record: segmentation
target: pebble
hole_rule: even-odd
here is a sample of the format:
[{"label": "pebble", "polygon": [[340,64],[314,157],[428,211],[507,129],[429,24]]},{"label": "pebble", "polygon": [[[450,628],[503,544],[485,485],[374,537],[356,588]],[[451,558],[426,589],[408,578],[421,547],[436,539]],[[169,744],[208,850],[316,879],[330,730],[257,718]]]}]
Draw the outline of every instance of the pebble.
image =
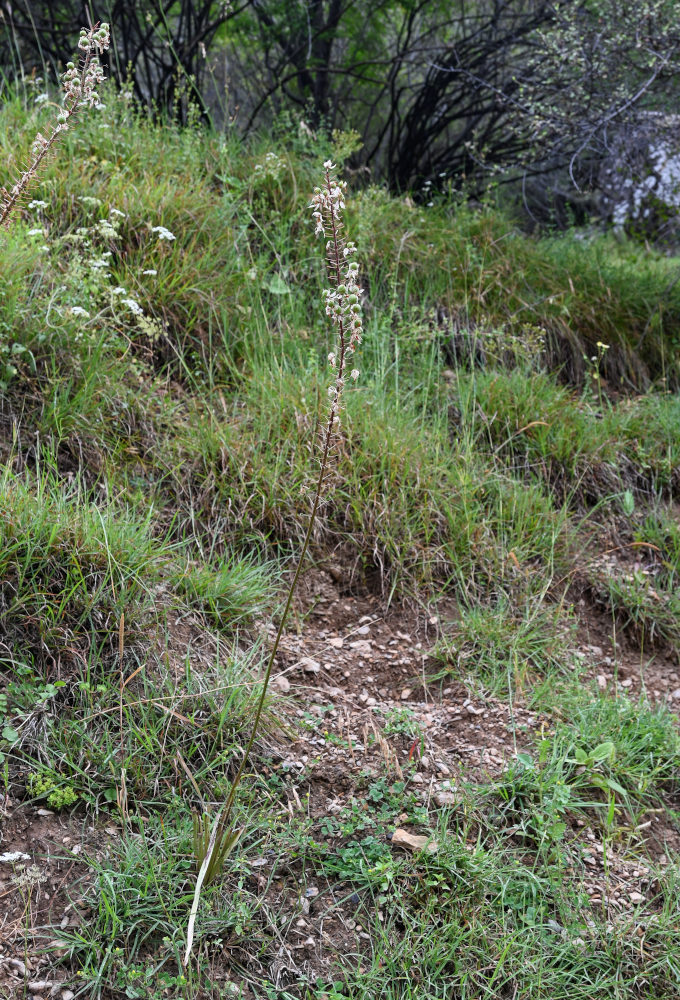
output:
[{"label": "pebble", "polygon": [[416,784],[422,784],[425,780],[423,775],[419,772],[415,772],[411,777],[411,781]]},{"label": "pebble", "polygon": [[371,652],[372,648],[370,640],[361,639],[353,642],[349,643],[350,648],[351,648],[358,652],[367,654]]},{"label": "pebble", "polygon": [[401,691],[400,699],[405,701],[409,699],[412,693],[410,689],[406,688]]},{"label": "pebble", "polygon": [[39,993],[52,988],[54,986],[54,982],[45,980],[46,981],[32,981],[27,984],[28,991],[34,994]]},{"label": "pebble", "polygon": [[305,673],[317,673],[321,670],[321,666],[319,662],[309,657],[302,657],[299,663]]},{"label": "pebble", "polygon": [[344,646],[344,641],[342,637],[332,637],[327,640],[327,643],[332,647],[336,649],[340,649]]},{"label": "pebble", "polygon": [[436,804],[443,808],[452,806],[456,804],[457,800],[455,793],[448,791],[440,791],[435,793],[434,798]]},{"label": "pebble", "polygon": [[291,687],[290,682],[286,676],[281,674],[272,679],[272,687],[278,691],[285,694],[289,692]]},{"label": "pebble", "polygon": [[680,699],[680,688],[678,688],[673,691],[670,696],[671,699],[674,700]]},{"label": "pebble", "polygon": [[632,679],[628,678],[629,679],[626,679],[621,682],[621,686],[624,688],[630,688],[632,685]]},{"label": "pebble", "polygon": [[364,625],[355,630],[355,634],[361,636],[365,636],[370,634],[370,629],[369,625]]},{"label": "pebble", "polygon": [[437,772],[446,777],[451,776],[451,771],[449,767],[445,764],[441,762],[437,761],[435,765]]},{"label": "pebble", "polygon": [[464,707],[469,715],[478,715],[482,714],[484,710],[480,708],[480,709],[475,708],[472,704],[466,704]]},{"label": "pebble", "polygon": [[605,691],[607,687],[607,677],[603,674],[599,674],[597,677],[597,681],[598,687],[600,691]]}]

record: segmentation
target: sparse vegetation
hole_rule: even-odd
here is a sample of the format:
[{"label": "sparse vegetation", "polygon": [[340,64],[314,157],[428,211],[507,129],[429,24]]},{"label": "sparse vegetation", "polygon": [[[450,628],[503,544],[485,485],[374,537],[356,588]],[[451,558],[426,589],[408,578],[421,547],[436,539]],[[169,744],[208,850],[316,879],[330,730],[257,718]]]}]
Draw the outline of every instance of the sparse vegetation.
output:
[{"label": "sparse vegetation", "polygon": [[[603,237],[528,238],[498,210],[442,199],[420,208],[377,187],[357,188],[346,208],[364,286],[361,379],[347,396],[296,606],[271,670],[280,684],[267,694],[261,732],[233,798],[292,566],[302,549],[319,469],[319,435],[328,418],[327,358],[333,347],[323,311],[324,264],[314,247],[308,202],[322,163],[343,143],[298,132],[276,145],[152,123],[112,90],[102,109],[61,140],[69,162],[49,161],[0,246],[0,767],[8,844],[16,835],[15,816],[57,811],[65,828],[71,920],[36,908],[46,890],[26,859],[1,860],[2,898],[17,897],[7,927],[24,956],[38,951],[40,928],[48,924],[53,974],[81,996],[371,1000],[376,997],[655,1000],[678,990],[678,734],[676,684],[680,542],[675,507],[680,479],[676,259]],[[200,896],[192,964],[181,968],[196,877],[196,816],[213,816],[227,798],[240,839]],[[0,158],[7,164],[47,114],[28,89],[8,96],[0,110]],[[390,834],[405,826],[426,838],[421,849],[400,849]]]}]

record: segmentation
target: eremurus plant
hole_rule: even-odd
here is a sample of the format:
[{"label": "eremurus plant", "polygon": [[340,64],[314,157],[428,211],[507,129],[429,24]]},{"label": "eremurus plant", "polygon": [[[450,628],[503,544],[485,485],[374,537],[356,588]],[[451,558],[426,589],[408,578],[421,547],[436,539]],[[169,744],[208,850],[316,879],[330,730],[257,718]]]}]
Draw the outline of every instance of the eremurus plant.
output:
[{"label": "eremurus plant", "polygon": [[336,179],[334,163],[325,161],[323,185],[314,189],[311,205],[316,234],[325,237],[328,275],[331,286],[323,291],[325,310],[337,332],[336,348],[327,356],[333,378],[328,388],[329,408],[321,439],[321,454],[317,481],[305,536],[273,644],[269,654],[249,739],[225,801],[210,830],[210,818],[206,815],[194,816],[194,849],[199,869],[188,926],[184,967],[188,964],[191,953],[195,923],[202,886],[215,878],[221,871],[226,857],[239,840],[242,829],[233,826],[230,821],[235,797],[257,735],[273,666],[309,545],[329,466],[333,440],[338,431],[344,391],[348,377],[355,382],[360,372],[351,366],[351,360],[361,339],[362,327],[358,265],[352,258],[356,252],[356,245],[344,239],[342,215],[345,208],[346,182]]},{"label": "eremurus plant", "polygon": [[82,55],[79,66],[69,61],[62,77],[63,105],[44,135],[39,131],[32,145],[28,164],[11,187],[0,187],[0,228],[8,226],[13,214],[19,207],[24,197],[59,140],[74,123],[78,112],[84,107],[100,104],[97,88],[105,79],[98,56],[108,49],[110,42],[110,30],[107,22],[88,28],[82,28],[78,44]]}]

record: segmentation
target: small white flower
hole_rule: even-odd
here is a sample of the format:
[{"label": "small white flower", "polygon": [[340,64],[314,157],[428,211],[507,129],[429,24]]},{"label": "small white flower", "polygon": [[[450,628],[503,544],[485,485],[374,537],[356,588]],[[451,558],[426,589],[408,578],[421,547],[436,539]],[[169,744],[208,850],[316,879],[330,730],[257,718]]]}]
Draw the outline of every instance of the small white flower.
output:
[{"label": "small white flower", "polygon": [[357,369],[353,369],[351,372],[351,377],[355,382],[358,378],[360,373]]},{"label": "small white flower", "polygon": [[18,861],[30,860],[30,855],[20,851],[15,851],[13,852],[7,852],[1,855],[0,856],[0,862],[5,863],[12,863]]},{"label": "small white flower", "polygon": [[28,209],[32,209],[47,208],[47,202],[40,200],[34,199],[28,203]]},{"label": "small white flower", "polygon": [[331,170],[335,169],[335,166],[330,159],[325,161],[323,165],[326,170]]},{"label": "small white flower", "polygon": [[90,261],[90,267],[97,269],[101,269],[109,266],[110,260],[101,258]]},{"label": "small white flower", "polygon": [[165,240],[170,241],[175,240],[176,237],[166,228],[162,226],[152,227],[152,232],[157,233],[159,240]]},{"label": "small white flower", "polygon": [[119,295],[125,295],[126,293],[126,289],[121,286],[117,286],[112,289],[112,294]]},{"label": "small white flower", "polygon": [[90,318],[90,313],[82,307],[78,306],[73,306],[70,310],[71,314],[75,316],[81,316],[86,318]]},{"label": "small white flower", "polygon": [[49,95],[46,93],[42,93],[37,95],[34,101],[34,104],[39,105],[43,104],[49,100]]},{"label": "small white flower", "polygon": [[35,228],[28,231],[27,236],[34,236],[38,235],[45,236],[45,231],[41,228]]},{"label": "small white flower", "polygon": [[126,214],[123,212],[115,208],[111,208],[109,212],[110,215],[115,216],[122,218],[126,218]]},{"label": "small white flower", "polygon": [[131,312],[137,315],[143,315],[143,310],[139,304],[135,300],[128,298],[126,298],[121,300],[123,304],[127,305]]},{"label": "small white flower", "polygon": [[146,269],[142,271],[142,275],[152,276],[156,276],[157,274],[157,270],[155,269]]}]

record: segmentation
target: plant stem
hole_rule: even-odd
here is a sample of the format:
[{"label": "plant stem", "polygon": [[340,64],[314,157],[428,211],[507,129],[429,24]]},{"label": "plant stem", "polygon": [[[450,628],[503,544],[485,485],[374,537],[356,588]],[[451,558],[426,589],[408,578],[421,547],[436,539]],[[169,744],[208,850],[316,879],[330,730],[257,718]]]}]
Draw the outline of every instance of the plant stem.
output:
[{"label": "plant stem", "polygon": [[281,618],[274,643],[270,653],[250,737],[242,760],[231,787],[222,815],[218,837],[218,842],[228,821],[237,789],[249,758],[256,737],[270,679],[275,659],[308,548],[319,504],[329,456],[334,424],[337,413],[337,403],[333,403],[324,437],[324,445],[313,504],[306,533],[294,576],[288,591],[286,602]]}]

